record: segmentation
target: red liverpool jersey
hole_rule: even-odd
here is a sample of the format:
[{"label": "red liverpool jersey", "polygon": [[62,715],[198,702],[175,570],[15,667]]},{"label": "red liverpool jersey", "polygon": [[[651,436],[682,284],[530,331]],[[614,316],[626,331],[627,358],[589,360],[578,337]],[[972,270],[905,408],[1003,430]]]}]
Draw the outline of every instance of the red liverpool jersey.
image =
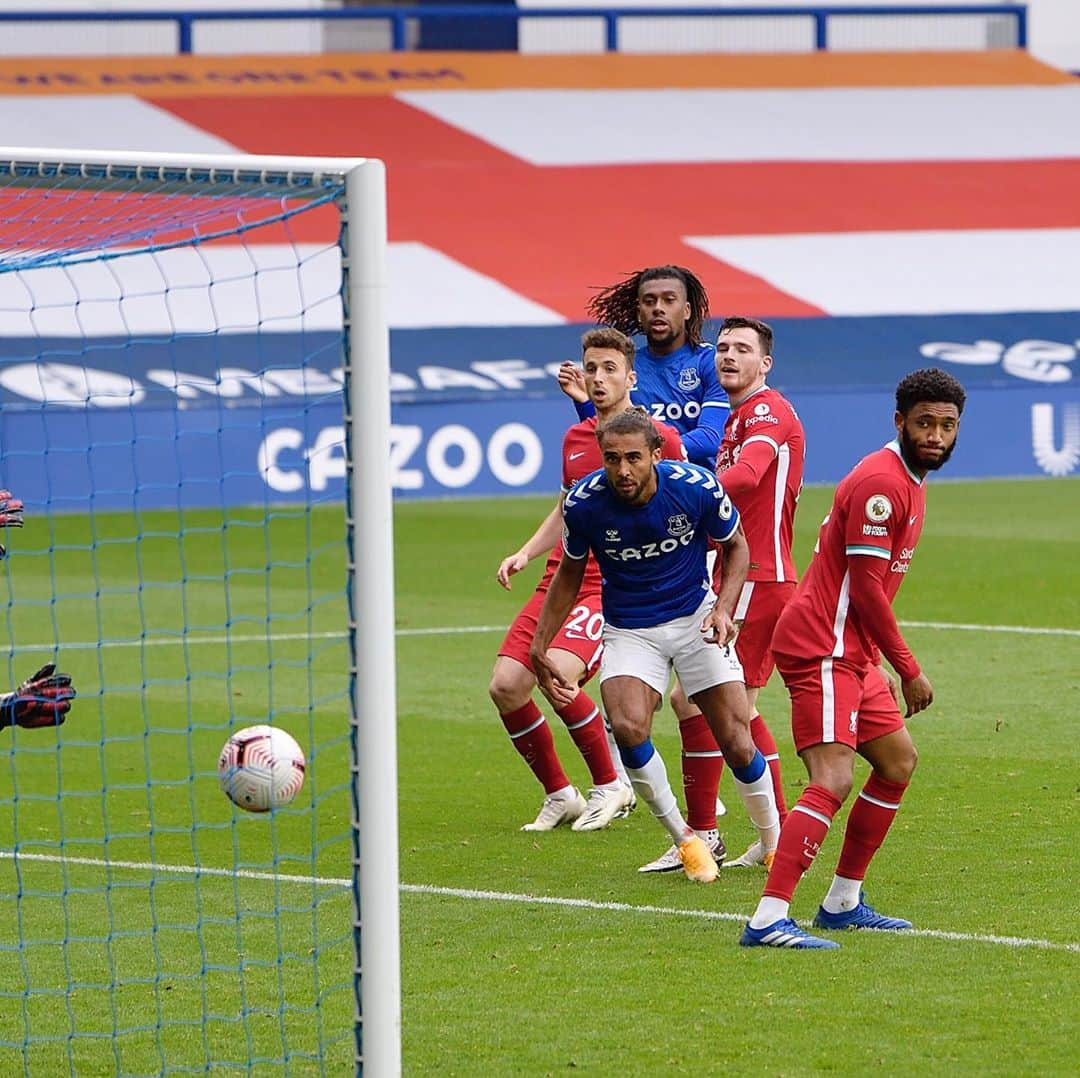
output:
[{"label": "red liverpool jersey", "polygon": [[[604,466],[596,435],[598,419],[594,416],[570,427],[564,437],[562,452],[563,461],[562,482],[564,492],[581,479]],[[663,459],[686,460],[686,454],[678,432],[673,426],[653,421],[663,440],[662,455]],[[601,574],[593,555],[590,551],[581,590],[592,589],[599,590],[601,583]],[[561,539],[550,555],[539,587],[547,587],[562,557],[563,549]]]},{"label": "red liverpool jersey", "polygon": [[[876,643],[903,679],[914,677],[919,671],[898,630],[890,606],[907,572],[921,533],[925,512],[925,491],[922,480],[909,470],[902,458],[898,444],[894,442],[864,458],[838,485],[832,507],[821,527],[810,566],[778,622],[772,641],[773,651],[800,658],[841,657],[856,665],[876,660]],[[873,566],[886,600],[882,617],[869,622],[850,603],[851,559],[881,559]]]},{"label": "red liverpool jersey", "polygon": [[803,427],[793,407],[780,393],[767,386],[763,386],[730,410],[715,467],[724,487],[739,511],[750,552],[751,562],[747,577],[751,581],[793,582],[798,580],[791,552],[794,514],[803,479],[805,448]]}]

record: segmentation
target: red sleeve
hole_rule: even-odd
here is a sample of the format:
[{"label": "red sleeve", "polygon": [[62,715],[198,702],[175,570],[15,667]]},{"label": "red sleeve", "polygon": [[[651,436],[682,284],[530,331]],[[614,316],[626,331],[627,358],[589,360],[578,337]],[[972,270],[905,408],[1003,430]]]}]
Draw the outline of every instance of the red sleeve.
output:
[{"label": "red sleeve", "polygon": [[687,457],[686,451],[678,431],[673,427],[667,424],[655,424],[663,440],[662,455],[663,459],[686,461]]},{"label": "red sleeve", "polygon": [[848,556],[849,588],[849,602],[873,642],[886,657],[903,680],[910,680],[920,675],[920,668],[901,635],[892,607],[884,591],[883,584],[890,562],[874,556]]},{"label": "red sleeve", "polygon": [[769,439],[755,439],[744,444],[741,449],[737,463],[721,473],[720,478],[725,492],[736,498],[756,488],[777,455],[776,445]]},{"label": "red sleeve", "polygon": [[878,473],[868,475],[852,487],[848,495],[848,513],[844,539],[847,555],[866,554],[888,561],[892,558],[893,540],[902,523],[903,510],[906,503],[904,492],[898,481],[890,476]]}]

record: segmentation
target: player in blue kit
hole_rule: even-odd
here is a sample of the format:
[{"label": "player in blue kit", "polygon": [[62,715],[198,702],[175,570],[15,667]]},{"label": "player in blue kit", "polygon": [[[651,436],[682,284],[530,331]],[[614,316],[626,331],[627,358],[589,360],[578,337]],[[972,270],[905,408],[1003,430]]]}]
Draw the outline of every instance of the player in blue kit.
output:
[{"label": "player in blue kit", "polygon": [[[635,363],[638,379],[630,400],[679,431],[689,459],[713,472],[729,411],[728,399],[719,382],[714,345],[701,339],[710,308],[706,288],[693,272],[681,266],[664,265],[645,268],[598,292],[588,304],[588,312],[600,322],[646,338],[636,349]],[[708,842],[718,862],[727,854],[716,820],[726,810],[716,795],[724,760],[705,719],[677,690],[670,699],[677,720],[682,749],[681,766],[688,823]],[[559,385],[573,400],[583,420],[591,411],[580,366],[568,361],[559,368]],[[640,867],[640,871],[652,874],[679,870],[680,864],[674,845],[661,856]]]},{"label": "player in blue kit", "polygon": [[[632,403],[644,407],[654,419],[674,426],[681,436],[690,461],[713,469],[728,413],[728,402],[716,372],[714,345],[701,339],[704,323],[708,316],[708,296],[700,280],[690,270],[669,264],[644,269],[597,293],[586,308],[598,323],[615,327],[628,335],[643,334],[646,340],[636,351],[635,364],[638,380],[632,392]],[[582,420],[593,414],[577,364],[567,362],[559,372],[560,386],[573,399]]]},{"label": "player in blue kit", "polygon": [[[529,654],[536,676],[555,700],[575,692],[546,655],[551,640],[567,616],[577,594],[590,549],[595,555],[603,576],[604,652],[600,676],[602,698],[628,775],[638,797],[645,801],[676,843],[686,876],[701,883],[715,880],[718,869],[708,844],[687,824],[678,807],[663,762],[650,739],[653,713],[662,699],[673,667],[689,696],[705,716],[735,778],[737,787],[770,860],[780,829],[768,766],[750,738],[743,674],[732,645],[736,630],[732,616],[750,560],[737,512],[712,472],[693,465],[661,460],[661,440],[647,414],[635,410],[613,417],[597,431],[604,467],[571,487],[564,499],[564,557],[550,585]],[[724,571],[719,596],[712,592],[705,557],[710,538],[721,544]]]}]

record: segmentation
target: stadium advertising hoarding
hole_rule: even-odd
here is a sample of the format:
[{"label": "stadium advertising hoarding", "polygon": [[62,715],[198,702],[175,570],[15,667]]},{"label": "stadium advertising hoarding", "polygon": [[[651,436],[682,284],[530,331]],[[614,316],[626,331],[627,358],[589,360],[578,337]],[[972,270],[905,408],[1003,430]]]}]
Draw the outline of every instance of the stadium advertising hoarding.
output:
[{"label": "stadium advertising hoarding", "polygon": [[[116,509],[139,508],[214,506],[339,499],[345,489],[340,357],[336,335],[316,332],[142,340],[5,338],[0,372],[4,483],[29,500],[47,500],[52,509],[85,509],[86,490],[94,489],[97,509]],[[949,472],[955,478],[1080,474],[1080,314],[1056,314],[778,320],[774,385],[791,397],[807,428],[807,482],[836,482],[859,456],[883,443],[890,434],[892,391],[897,379],[916,366],[939,365],[957,375],[970,392],[961,441]],[[402,498],[553,492],[560,486],[560,440],[575,414],[552,377],[561,359],[578,357],[582,325],[526,328],[401,330],[392,333],[392,435],[389,450],[395,495]]]}]

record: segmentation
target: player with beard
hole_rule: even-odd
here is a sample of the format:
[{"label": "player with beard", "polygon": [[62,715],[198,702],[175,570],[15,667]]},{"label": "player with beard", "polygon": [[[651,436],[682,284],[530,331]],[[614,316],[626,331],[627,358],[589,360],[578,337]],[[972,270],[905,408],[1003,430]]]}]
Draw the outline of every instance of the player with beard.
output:
[{"label": "player with beard", "polygon": [[[646,267],[597,292],[587,306],[588,313],[601,323],[613,326],[629,335],[642,334],[645,341],[636,348],[635,363],[637,382],[630,399],[656,419],[678,429],[690,461],[714,469],[730,406],[717,374],[715,346],[702,338],[709,311],[708,291],[691,270],[674,264]],[[681,762],[687,817],[691,827],[705,840],[719,863],[727,854],[716,820],[726,810],[716,796],[724,759],[706,720],[679,692],[670,700],[678,722],[682,751]],[[582,419],[591,414],[581,369],[570,361],[561,366],[558,383],[574,402]],[[682,867],[675,846],[639,869],[646,873],[672,872]]]},{"label": "player with beard", "polygon": [[[778,747],[757,705],[760,690],[767,684],[774,667],[770,642],[779,615],[795,591],[797,578],[792,552],[793,521],[803,479],[806,440],[801,423],[792,405],[765,381],[773,366],[773,330],[767,323],[740,315],[724,319],[716,341],[717,371],[731,406],[716,466],[718,476],[740,513],[751,555],[750,568],[734,615],[740,626],[734,647],[745,674],[752,738],[769,765],[781,824],[786,816]],[[764,865],[764,850],[756,840],[739,858],[724,861],[725,869]],[[672,705],[688,727],[697,713],[677,687],[672,694]],[[642,871],[669,871],[675,852],[672,848]],[[718,784],[723,760],[719,758],[707,775]],[[708,789],[698,795],[710,800]]]},{"label": "player with beard", "polygon": [[[614,729],[619,752],[638,798],[644,799],[677,846],[684,871],[691,880],[711,883],[719,869],[707,843],[684,821],[668,782],[666,768],[651,741],[652,720],[674,668],[688,697],[701,709],[728,761],[740,795],[770,857],[780,828],[766,760],[751,742],[742,669],[731,645],[736,630],[731,616],[750,560],[736,509],[711,471],[686,463],[661,460],[661,436],[647,416],[632,410],[612,417],[597,432],[604,466],[569,489],[563,503],[564,555],[544,601],[529,656],[541,687],[555,700],[569,699],[576,687],[561,674],[548,655],[549,644],[571,608],[585,573],[590,550],[601,568],[605,647],[600,676],[604,707]],[[710,539],[720,544],[725,573],[719,596],[711,589],[705,554]]]},{"label": "player with beard", "polygon": [[[595,559],[590,558],[572,610],[549,646],[547,654],[565,679],[580,688],[570,701],[550,700],[587,765],[593,781],[587,801],[571,783],[560,762],[550,730],[531,694],[537,683],[528,655],[541,606],[561,558],[562,496],[522,547],[502,560],[495,577],[509,591],[512,577],[539,554],[550,554],[542,580],[505,635],[488,690],[514,746],[544,788],[545,796],[538,816],[522,830],[547,831],[568,822],[575,831],[599,830],[634,808],[634,795],[598,710],[583,688],[598,669],[602,647],[601,578]],[[596,434],[597,424],[633,407],[628,396],[635,380],[633,342],[620,331],[607,327],[590,330],[581,337],[586,387],[598,415],[570,427],[563,440],[563,492],[602,465]],[[656,424],[666,458],[685,461],[685,453],[677,433],[671,426]]]},{"label": "player with beard", "polygon": [[851,792],[856,751],[873,769],[848,816],[838,865],[830,888],[813,922],[818,929],[870,929],[898,931],[911,928],[910,921],[878,914],[864,899],[862,885],[869,863],[887,835],[916,765],[917,753],[900,712],[898,696],[878,666],[879,650],[898,673],[908,718],[929,707],[934,690],[901,635],[891,605],[914,555],[925,517],[925,477],[946,464],[955,446],[966,393],[954,377],[937,369],[923,369],[904,377],[896,388],[895,440],[864,459],[839,483],[832,506],[821,527],[811,564],[778,622],[772,642],[774,656],[791,698],[794,743],[807,769],[810,782],[786,818],[761,900],[740,941],[742,945],[813,949],[837,948],[836,942],[806,933],[789,916],[790,901],[800,880],[818,853],[836,813]]}]

